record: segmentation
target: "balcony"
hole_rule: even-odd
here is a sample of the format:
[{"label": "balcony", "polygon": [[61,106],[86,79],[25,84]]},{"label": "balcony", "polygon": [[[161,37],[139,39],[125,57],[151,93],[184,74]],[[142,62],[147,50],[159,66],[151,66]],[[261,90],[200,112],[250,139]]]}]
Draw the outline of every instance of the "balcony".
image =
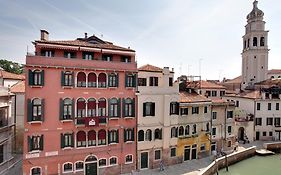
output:
[{"label": "balcony", "polygon": [[106,125],[107,123],[107,118],[109,117],[104,116],[100,116],[98,117],[82,117],[76,118],[76,125],[79,126],[92,127],[96,127],[102,125]]}]

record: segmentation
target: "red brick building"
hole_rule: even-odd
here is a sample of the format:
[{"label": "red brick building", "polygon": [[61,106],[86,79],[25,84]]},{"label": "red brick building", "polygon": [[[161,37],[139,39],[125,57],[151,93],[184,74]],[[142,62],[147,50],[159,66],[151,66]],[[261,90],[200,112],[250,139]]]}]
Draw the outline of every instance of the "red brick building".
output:
[{"label": "red brick building", "polygon": [[105,41],[95,36],[80,38],[68,41],[52,41],[48,39],[49,35],[47,31],[41,30],[41,39],[33,42],[35,46],[35,55],[27,55],[26,60],[26,91],[25,102],[26,106],[25,119],[23,173],[28,174],[84,174],[88,175],[115,174],[130,172],[136,165],[136,141],[135,137],[136,125],[136,99],[135,92],[137,73],[137,65],[135,61],[135,51],[130,49],[117,46],[110,42]]}]

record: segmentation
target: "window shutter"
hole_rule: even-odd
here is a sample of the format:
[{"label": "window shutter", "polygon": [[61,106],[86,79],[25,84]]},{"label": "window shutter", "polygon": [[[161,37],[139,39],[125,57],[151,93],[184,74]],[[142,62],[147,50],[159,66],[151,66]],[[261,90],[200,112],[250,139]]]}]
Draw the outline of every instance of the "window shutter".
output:
[{"label": "window shutter", "polygon": [[126,72],[125,74],[125,87],[128,87],[128,82],[127,84],[128,80],[128,76]]},{"label": "window shutter", "polygon": [[158,86],[158,77],[156,77],[155,80],[155,86]]},{"label": "window shutter", "polygon": [[176,128],[176,137],[178,137],[178,128]]},{"label": "window shutter", "polygon": [[44,114],[45,108],[44,110],[45,106],[45,99],[41,99],[41,120],[43,123],[44,119]]},{"label": "window shutter", "polygon": [[27,99],[27,120],[28,122],[32,121],[32,113],[33,115],[32,108],[32,104],[31,99]]},{"label": "window shutter", "polygon": [[132,117],[135,117],[135,107],[136,109],[135,102],[135,98],[133,98],[132,101]]},{"label": "window shutter", "polygon": [[72,133],[71,136],[71,147],[74,147],[74,133]]},{"label": "window shutter", "polygon": [[40,150],[43,151],[44,143],[44,135],[41,135],[40,138],[39,145],[40,143],[39,147],[40,145]]},{"label": "window shutter", "polygon": [[60,109],[59,114],[59,120],[63,120],[64,114],[64,102],[62,98],[60,98],[59,103],[60,107],[59,111]]},{"label": "window shutter", "polygon": [[153,86],[153,77],[149,77],[149,86]]},{"label": "window shutter", "polygon": [[171,101],[170,106],[170,115],[172,115],[172,105],[173,105]]},{"label": "window shutter", "polygon": [[146,107],[147,103],[143,103],[143,116],[146,116]]},{"label": "window shutter", "polygon": [[30,85],[34,85],[34,80],[33,73],[30,69],[28,72],[29,84]]},{"label": "window shutter", "polygon": [[125,98],[122,98],[122,116],[125,117]]},{"label": "window shutter", "polygon": [[110,107],[111,101],[112,100],[108,99],[108,116],[111,117],[112,117],[112,115],[110,111],[111,105]]},{"label": "window shutter", "polygon": [[65,84],[65,80],[64,71],[61,71],[61,86],[64,86]]},{"label": "window shutter", "polygon": [[179,115],[179,104],[180,103],[176,102],[176,114]]},{"label": "window shutter", "polygon": [[131,140],[134,141],[135,139],[135,132],[133,127],[132,130],[132,136]]},{"label": "window shutter", "polygon": [[126,142],[127,141],[126,136],[126,129],[124,129],[124,142]]},{"label": "window shutter", "polygon": [[155,103],[152,103],[151,106],[151,116],[155,116]]},{"label": "window shutter", "polygon": [[71,84],[74,88],[75,85],[74,72],[72,72],[72,80]]},{"label": "window shutter", "polygon": [[107,77],[107,85],[108,87],[112,87],[112,85],[110,85],[110,77],[113,76],[109,73]]},{"label": "window shutter", "polygon": [[28,143],[27,141],[28,145],[28,152],[31,152],[32,150],[32,139],[29,135],[27,139],[28,139]]},{"label": "window shutter", "polygon": [[41,73],[41,86],[44,86],[44,70],[42,70]]},{"label": "window shutter", "polygon": [[65,141],[64,137],[64,134],[61,133],[61,148],[64,148],[65,146],[64,139]]},{"label": "window shutter", "polygon": [[74,121],[75,117],[75,101],[73,97],[72,102],[72,110],[71,117]]},{"label": "window shutter", "polygon": [[119,87],[119,73],[116,73],[116,87]]},{"label": "window shutter", "polygon": [[136,80],[137,74],[134,74],[133,77],[133,81],[132,86],[135,87],[136,87]]},{"label": "window shutter", "polygon": [[110,136],[112,131],[108,130],[108,144],[112,143],[111,140]]},{"label": "window shutter", "polygon": [[162,139],[162,127],[160,130],[160,134],[158,135],[160,135],[160,139]]},{"label": "window shutter", "polygon": [[117,107],[117,111],[118,117],[121,117],[121,98],[119,98],[117,102],[118,102]]},{"label": "window shutter", "polygon": [[118,144],[119,142],[119,131],[118,128],[116,134],[118,135],[116,136],[117,140],[116,140]]}]

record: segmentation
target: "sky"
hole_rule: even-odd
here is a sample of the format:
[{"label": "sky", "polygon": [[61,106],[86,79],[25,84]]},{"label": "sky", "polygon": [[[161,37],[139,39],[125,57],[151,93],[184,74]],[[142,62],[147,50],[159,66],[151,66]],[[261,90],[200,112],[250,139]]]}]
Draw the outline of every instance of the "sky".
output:
[{"label": "sky", "polygon": [[[89,36],[94,34],[104,40],[110,41],[117,45],[131,48],[135,50],[138,67],[148,63],[160,67],[169,67],[175,69],[176,76],[181,74],[190,75],[201,75],[203,79],[212,79],[233,78],[241,74],[241,67],[242,37],[245,33],[246,17],[253,7],[252,0],[146,0],[139,1],[127,0],[16,0],[0,0],[0,58],[25,63],[26,51],[33,52],[35,48],[31,42],[40,38],[40,28],[49,31],[49,40],[72,40],[83,36],[86,31]],[[281,21],[281,0],[260,0],[258,6],[265,14],[266,28],[269,32],[268,44],[270,49],[269,56],[269,69],[281,69]]]}]

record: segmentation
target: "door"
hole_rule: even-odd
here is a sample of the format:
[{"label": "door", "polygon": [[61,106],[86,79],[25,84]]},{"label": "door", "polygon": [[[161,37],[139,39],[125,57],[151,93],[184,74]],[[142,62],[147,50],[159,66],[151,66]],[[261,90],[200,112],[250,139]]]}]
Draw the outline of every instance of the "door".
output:
[{"label": "door", "polygon": [[141,169],[145,169],[148,168],[148,160],[149,156],[148,158],[148,152],[142,152],[141,155]]},{"label": "door", "polygon": [[192,159],[196,159],[197,157],[197,145],[195,144],[196,145],[192,145]]},{"label": "door", "polygon": [[259,140],[260,138],[260,132],[258,130],[256,133],[256,140]]},{"label": "door", "polygon": [[185,146],[184,153],[184,161],[190,160],[190,146]]},{"label": "door", "polygon": [[97,162],[93,162],[95,163],[87,163],[85,164],[86,166],[85,170],[86,169],[85,175],[97,175]]}]

